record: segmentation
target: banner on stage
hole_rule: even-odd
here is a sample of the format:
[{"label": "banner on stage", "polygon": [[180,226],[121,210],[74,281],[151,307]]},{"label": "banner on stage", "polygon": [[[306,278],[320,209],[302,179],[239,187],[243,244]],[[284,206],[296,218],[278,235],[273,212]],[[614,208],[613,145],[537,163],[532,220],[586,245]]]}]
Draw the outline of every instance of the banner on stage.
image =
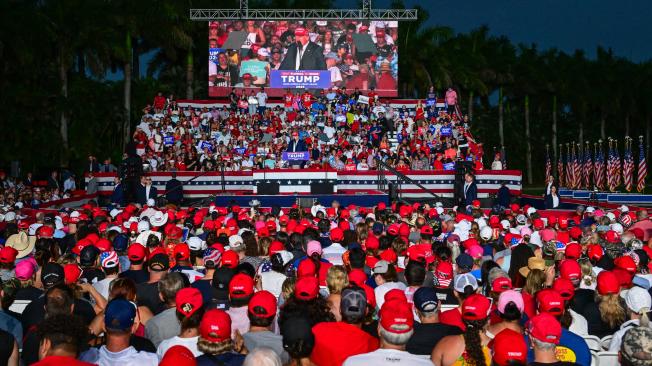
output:
[{"label": "banner on stage", "polygon": [[326,70],[272,70],[270,77],[270,84],[272,88],[294,88],[317,89],[327,89],[331,86],[330,75],[330,71]]},{"label": "banner on stage", "polygon": [[301,161],[308,160],[310,159],[310,155],[308,151],[304,151],[300,152],[283,152],[282,155],[282,160],[287,161]]}]

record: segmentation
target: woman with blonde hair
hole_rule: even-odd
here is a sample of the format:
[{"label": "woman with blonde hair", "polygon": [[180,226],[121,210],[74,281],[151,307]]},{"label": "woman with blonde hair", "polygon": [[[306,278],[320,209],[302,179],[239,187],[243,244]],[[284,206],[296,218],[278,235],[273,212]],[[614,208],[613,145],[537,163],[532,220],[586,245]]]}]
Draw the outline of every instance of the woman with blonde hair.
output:
[{"label": "woman with blonde hair", "polygon": [[620,289],[620,283],[617,275],[610,271],[601,271],[597,277],[597,282],[595,302],[586,304],[583,313],[588,322],[588,333],[601,338],[614,333],[619,330],[621,325],[626,319],[626,312],[621,304],[621,300],[619,295]]},{"label": "woman with blonde hair", "polygon": [[349,282],[347,273],[345,267],[341,265],[335,265],[328,269],[326,282],[329,291],[329,295],[327,299],[327,302],[331,312],[335,317],[336,321],[341,321],[340,305],[341,295],[341,291],[348,286]]}]

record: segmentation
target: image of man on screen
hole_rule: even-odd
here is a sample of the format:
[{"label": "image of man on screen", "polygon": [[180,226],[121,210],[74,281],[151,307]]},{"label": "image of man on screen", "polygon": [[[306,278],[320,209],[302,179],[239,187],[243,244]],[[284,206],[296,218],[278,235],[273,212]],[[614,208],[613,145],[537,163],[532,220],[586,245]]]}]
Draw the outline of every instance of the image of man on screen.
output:
[{"label": "image of man on screen", "polygon": [[308,31],[303,27],[297,27],[294,32],[296,42],[292,44],[288,47],[286,55],[279,68],[281,70],[327,70],[322,47],[311,41]]}]

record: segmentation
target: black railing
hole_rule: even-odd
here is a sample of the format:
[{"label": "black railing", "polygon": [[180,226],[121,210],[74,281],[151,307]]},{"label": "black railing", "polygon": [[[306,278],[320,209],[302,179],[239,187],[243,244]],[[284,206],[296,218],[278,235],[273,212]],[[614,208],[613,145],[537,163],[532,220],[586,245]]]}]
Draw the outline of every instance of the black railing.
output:
[{"label": "black railing", "polygon": [[415,181],[409,177],[390,166],[379,158],[375,157],[374,159],[377,165],[378,179],[378,189],[385,191],[385,184],[389,183],[386,177],[385,170],[395,175],[396,177],[397,190],[399,197],[401,193],[400,187],[401,183],[415,185],[420,188],[425,192],[431,195],[435,198],[440,199],[440,197],[435,193],[418,182]]}]

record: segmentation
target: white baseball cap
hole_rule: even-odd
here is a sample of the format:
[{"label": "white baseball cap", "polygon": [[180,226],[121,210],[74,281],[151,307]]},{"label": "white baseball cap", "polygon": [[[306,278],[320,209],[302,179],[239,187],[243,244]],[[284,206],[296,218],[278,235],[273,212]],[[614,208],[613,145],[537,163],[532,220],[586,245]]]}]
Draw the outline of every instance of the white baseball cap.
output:
[{"label": "white baseball cap", "polygon": [[470,273],[465,273],[463,274],[459,274],[454,277],[454,290],[460,293],[464,292],[465,287],[472,286],[474,292],[478,287],[478,283],[476,278]]},{"label": "white baseball cap", "polygon": [[635,286],[627,290],[623,290],[619,295],[624,299],[627,306],[630,310],[637,314],[641,314],[649,311],[652,306],[652,298],[649,292],[640,287]]}]

